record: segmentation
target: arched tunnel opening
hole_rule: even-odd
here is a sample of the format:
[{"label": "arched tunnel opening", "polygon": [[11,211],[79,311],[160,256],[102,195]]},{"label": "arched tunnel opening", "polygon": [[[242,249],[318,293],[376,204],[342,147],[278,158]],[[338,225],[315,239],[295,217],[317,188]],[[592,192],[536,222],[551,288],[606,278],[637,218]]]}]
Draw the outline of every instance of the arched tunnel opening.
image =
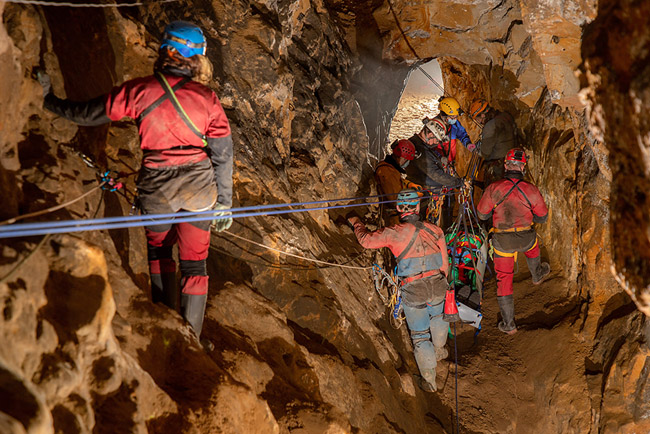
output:
[{"label": "arched tunnel opening", "polygon": [[[500,333],[495,278],[485,278],[482,330],[458,323],[447,340],[448,356],[437,364],[437,393],[422,391],[407,325],[397,328],[368,267],[387,260],[389,253],[363,249],[344,220],[349,209],[315,209],[305,212],[237,218],[228,232],[212,233],[207,269],[210,280],[203,333],[216,347],[206,352],[179,312],[151,300],[146,240],[141,227],[2,239],[0,261],[0,337],[0,367],[10,381],[1,382],[0,419],[1,432],[376,433],[489,433],[650,432],[648,348],[648,183],[648,52],[641,47],[648,40],[647,3],[606,1],[569,7],[515,2],[409,2],[398,0],[226,1],[153,3],[137,7],[71,7],[2,3],[0,34],[0,156],[1,221],[70,202],[67,206],[25,222],[128,216],[142,156],[136,123],[127,119],[102,126],[80,127],[44,109],[36,68],[49,73],[55,95],[83,102],[127,81],[152,74],[164,26],[176,19],[191,20],[204,30],[214,74],[207,86],[217,94],[231,127],[234,148],[233,207],[293,203],[377,195],[373,172],[395,139],[408,138],[422,128],[422,117],[436,115],[442,91],[420,72],[421,67],[467,110],[477,98],[514,117],[519,142],[529,156],[526,179],[538,186],[550,209],[547,223],[536,226],[544,259],[551,263],[551,277],[535,287],[523,256],[518,259],[513,283],[518,331],[513,337]],[[106,169],[125,186],[119,191],[94,190]],[[356,208],[371,230],[378,227],[378,205]],[[474,143],[482,134],[467,115],[458,117]],[[459,146],[458,173],[463,173],[472,153]],[[29,416],[16,402],[30,402]]]}]

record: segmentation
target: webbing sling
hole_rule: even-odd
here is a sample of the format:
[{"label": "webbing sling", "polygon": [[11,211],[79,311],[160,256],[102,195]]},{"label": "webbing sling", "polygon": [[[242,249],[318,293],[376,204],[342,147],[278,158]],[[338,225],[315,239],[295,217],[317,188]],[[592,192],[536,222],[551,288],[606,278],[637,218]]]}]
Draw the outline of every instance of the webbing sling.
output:
[{"label": "webbing sling", "polygon": [[528,204],[531,211],[533,207],[532,204],[526,195],[521,189],[518,185],[522,180],[518,178],[517,182],[515,182],[510,178],[505,178],[510,181],[513,185],[507,193],[494,205],[493,210],[493,211],[502,203],[506,200],[506,199],[512,192],[516,188],[522,195]]},{"label": "webbing sling", "polygon": [[165,91],[168,98],[169,98],[178,114],[189,129],[198,137],[202,140],[204,147],[207,147],[207,137],[202,133],[200,131],[192,121],[187,114],[176,97],[174,91],[167,81],[165,77],[161,73],[157,72],[155,75],[156,78],[161,85]]}]

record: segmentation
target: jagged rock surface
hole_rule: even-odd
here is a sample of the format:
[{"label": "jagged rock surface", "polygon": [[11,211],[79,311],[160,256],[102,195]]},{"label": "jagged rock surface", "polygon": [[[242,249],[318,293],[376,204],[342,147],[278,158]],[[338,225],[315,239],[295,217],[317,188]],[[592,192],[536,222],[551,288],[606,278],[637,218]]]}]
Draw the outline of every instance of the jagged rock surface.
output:
[{"label": "jagged rock surface", "polygon": [[[136,9],[63,9],[0,4],[0,71],[3,77],[0,95],[1,217],[8,218],[73,199],[96,185],[96,174],[71,149],[80,149],[102,166],[128,173],[136,170],[140,155],[134,123],[120,122],[101,128],[79,128],[42,110],[40,87],[30,73],[39,64],[50,72],[57,95],[81,100],[93,97],[128,79],[150,73],[162,27],[171,19],[190,18],[207,30],[216,89],[232,124],[235,144],[235,201],[237,205],[304,201],[369,193],[372,158],[380,158],[409,66],[417,59],[402,37],[401,29],[420,58],[442,57],[445,86],[466,105],[480,95],[516,117],[524,146],[531,155],[530,175],[544,192],[553,213],[541,233],[555,273],[541,295],[517,281],[517,305],[528,310],[522,321],[522,332],[509,342],[487,325],[484,346],[471,348],[471,334],[461,329],[461,391],[464,432],[643,432],[648,430],[648,330],[645,318],[616,283],[609,269],[613,262],[630,294],[643,310],[648,304],[647,182],[647,52],[644,4],[576,2],[434,2],[315,0],[182,2]],[[0,431],[14,433],[159,432],[379,433],[452,432],[452,364],[441,362],[441,392],[427,395],[414,385],[415,366],[405,328],[391,329],[368,272],[319,267],[271,253],[227,235],[214,236],[209,268],[212,277],[205,333],[218,349],[206,355],[178,314],[149,301],[144,236],[139,228],[67,235],[3,242],[0,263],[0,333],[5,344],[0,351]],[[368,264],[376,257],[361,252],[347,227],[337,226],[335,211],[313,211],[282,217],[261,217],[234,224],[233,233],[293,253],[339,263]],[[83,218],[127,214],[130,206],[116,195],[98,192],[46,218]],[[584,57],[582,84],[589,109],[585,117],[579,109],[574,71]],[[503,394],[501,378],[507,371],[518,388]],[[497,318],[494,299],[485,303],[486,318]],[[589,37],[581,40],[582,27],[592,21]],[[617,48],[634,39],[625,52]],[[7,275],[24,258],[24,265]]]}]

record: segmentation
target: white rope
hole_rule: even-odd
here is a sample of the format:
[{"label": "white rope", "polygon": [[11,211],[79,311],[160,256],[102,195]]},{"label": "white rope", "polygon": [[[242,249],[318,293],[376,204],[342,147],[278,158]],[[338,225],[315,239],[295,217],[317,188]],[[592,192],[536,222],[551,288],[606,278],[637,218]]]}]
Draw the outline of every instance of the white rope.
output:
[{"label": "white rope", "polygon": [[90,190],[79,196],[67,202],[42,210],[22,215],[0,222],[0,226],[5,225],[12,224],[20,220],[28,218],[34,217],[53,212],[66,207],[73,204],[91,194],[95,191],[103,187],[107,182],[103,181],[99,185],[94,187]]},{"label": "white rope", "polygon": [[157,3],[168,3],[180,1],[181,0],[159,0],[147,2],[123,3],[109,3],[105,4],[97,3],[81,3],[59,2],[54,2],[39,0],[0,0],[1,2],[33,5],[48,6],[60,6],[78,8],[94,7],[97,8],[120,7],[130,7],[147,5],[151,5]]},{"label": "white rope", "polygon": [[275,252],[295,258],[317,263],[319,264],[338,267],[352,269],[363,270],[372,269],[372,266],[363,267],[332,263],[315,259],[309,258],[302,256],[286,252],[248,239],[240,236],[228,231],[222,231],[229,235],[252,244]]}]

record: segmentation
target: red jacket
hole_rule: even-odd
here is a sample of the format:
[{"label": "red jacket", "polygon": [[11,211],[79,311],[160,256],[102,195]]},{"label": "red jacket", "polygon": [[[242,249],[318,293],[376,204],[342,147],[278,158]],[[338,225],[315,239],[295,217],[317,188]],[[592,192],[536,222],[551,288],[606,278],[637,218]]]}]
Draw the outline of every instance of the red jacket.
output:
[{"label": "red jacket", "polygon": [[[197,82],[189,81],[174,92],[182,107],[202,135],[206,136],[207,148],[203,142],[185,123],[182,117],[178,114],[171,101],[167,99],[141,119],[143,112],[166,93],[154,75],[128,81],[116,87],[108,94],[86,101],[78,102],[60,99],[50,92],[45,98],[44,107],[53,112],[80,125],[93,126],[107,123],[129,117],[138,121],[141,147],[144,151],[143,167],[155,169],[159,168],[194,165],[206,159],[209,153],[218,190],[218,203],[230,208],[232,202],[232,182],[233,148],[230,126],[219,100],[213,91]],[[182,80],[182,76],[163,73],[172,88]]]},{"label": "red jacket", "polygon": [[355,236],[363,247],[372,249],[388,247],[396,258],[400,257],[410,244],[416,230],[416,225],[422,225],[423,227],[406,253],[398,263],[398,275],[406,282],[441,272],[446,275],[449,264],[444,234],[438,226],[428,222],[420,222],[417,216],[409,216],[406,221],[393,226],[382,228],[374,232],[370,232],[361,221],[357,222],[354,226]]},{"label": "red jacket", "polygon": [[491,215],[493,219],[493,226],[498,229],[524,228],[536,223],[542,223],[546,221],[548,214],[548,210],[544,200],[536,186],[521,179],[523,175],[511,172],[506,172],[506,177],[488,186],[478,204],[477,209],[480,219],[487,220]]},{"label": "red jacket", "polygon": [[[149,167],[173,165],[183,165],[196,162],[208,158],[204,151],[192,147],[204,148],[203,141],[182,121],[169,98],[139,121],[140,145],[144,151],[161,151],[152,153],[145,153],[143,164]],[[204,85],[194,81],[189,81],[174,92],[180,104],[196,127],[209,138],[224,138],[230,136],[231,132],[229,124],[223,109],[215,93]],[[140,114],[166,93],[154,75],[128,81],[113,89],[106,97],[106,114],[113,122],[126,117],[138,120]],[[177,84],[184,77],[164,74],[171,87]],[[191,148],[169,150],[182,146]]]}]

